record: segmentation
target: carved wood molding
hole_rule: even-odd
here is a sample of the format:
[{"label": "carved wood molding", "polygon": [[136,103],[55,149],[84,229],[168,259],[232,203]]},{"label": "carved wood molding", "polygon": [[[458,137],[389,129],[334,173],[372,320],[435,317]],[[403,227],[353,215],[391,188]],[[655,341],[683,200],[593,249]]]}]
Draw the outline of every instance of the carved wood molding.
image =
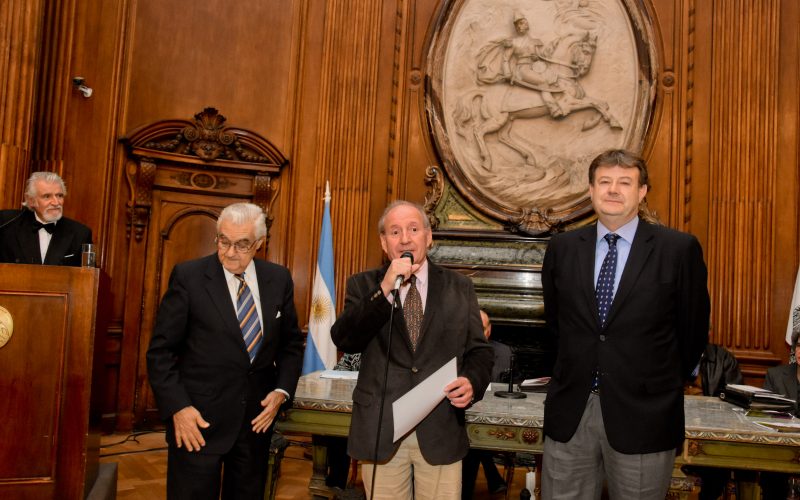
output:
[{"label": "carved wood molding", "polygon": [[127,166],[126,175],[131,192],[127,217],[128,239],[132,236],[136,242],[141,242],[146,233],[154,188],[239,197],[257,204],[264,210],[267,220],[267,244],[269,240],[269,230],[274,219],[271,210],[278,191],[278,184],[274,179],[289,162],[281,152],[267,139],[247,129],[226,126],[226,118],[214,108],[208,107],[195,115],[193,120],[161,120],[139,128],[121,139],[134,163]]}]

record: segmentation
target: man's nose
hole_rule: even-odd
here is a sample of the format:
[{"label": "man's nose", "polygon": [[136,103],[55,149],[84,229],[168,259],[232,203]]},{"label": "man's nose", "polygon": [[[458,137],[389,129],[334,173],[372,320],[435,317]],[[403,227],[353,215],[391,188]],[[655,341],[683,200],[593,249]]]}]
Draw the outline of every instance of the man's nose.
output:
[{"label": "man's nose", "polygon": [[226,257],[233,257],[236,255],[236,251],[234,246],[232,245],[228,247],[228,248],[224,253]]}]

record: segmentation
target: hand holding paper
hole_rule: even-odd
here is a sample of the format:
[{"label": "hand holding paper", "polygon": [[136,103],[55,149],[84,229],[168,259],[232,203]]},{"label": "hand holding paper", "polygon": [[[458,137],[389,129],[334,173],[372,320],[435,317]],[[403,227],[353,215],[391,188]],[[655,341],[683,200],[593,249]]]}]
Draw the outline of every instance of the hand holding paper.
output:
[{"label": "hand holding paper", "polygon": [[458,408],[464,408],[472,402],[474,393],[471,383],[466,377],[459,377],[444,388],[447,395],[447,397],[452,405]]},{"label": "hand holding paper", "polygon": [[[392,403],[394,426],[393,443],[414,429],[447,395],[444,389],[456,383],[457,371],[456,358],[453,358],[443,366],[408,392]],[[470,399],[472,390],[469,384]]]}]

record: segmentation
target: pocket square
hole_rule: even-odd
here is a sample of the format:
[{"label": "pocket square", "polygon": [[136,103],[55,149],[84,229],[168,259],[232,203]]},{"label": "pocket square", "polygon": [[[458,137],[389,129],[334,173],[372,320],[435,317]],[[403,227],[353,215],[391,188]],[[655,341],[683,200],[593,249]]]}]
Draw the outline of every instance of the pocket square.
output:
[{"label": "pocket square", "polygon": [[275,319],[277,319],[281,317],[281,312],[280,310],[278,311],[277,312]]}]

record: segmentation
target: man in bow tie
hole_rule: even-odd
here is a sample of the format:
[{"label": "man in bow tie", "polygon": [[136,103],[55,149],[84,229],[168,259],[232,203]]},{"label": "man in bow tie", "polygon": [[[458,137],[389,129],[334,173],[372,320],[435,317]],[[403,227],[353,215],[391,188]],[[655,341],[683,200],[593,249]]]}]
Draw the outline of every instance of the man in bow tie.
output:
[{"label": "man in bow tie", "polygon": [[286,268],[254,257],[266,238],[265,214],[260,207],[249,203],[236,203],[224,208],[217,222],[216,254],[177,264],[171,274],[168,288],[162,300],[147,354],[148,375],[160,414],[167,424],[166,440],[168,445],[167,499],[220,500],[247,500],[263,499],[272,426],[279,409],[294,393],[302,367],[303,339],[298,328],[291,273]]},{"label": "man in bow tie", "polygon": [[24,208],[19,210],[8,210],[0,211],[0,262],[28,264],[80,266],[82,245],[92,243],[92,233],[90,228],[76,221],[63,217],[63,208],[66,195],[66,186],[60,176],[52,172],[34,172],[26,183]]}]

